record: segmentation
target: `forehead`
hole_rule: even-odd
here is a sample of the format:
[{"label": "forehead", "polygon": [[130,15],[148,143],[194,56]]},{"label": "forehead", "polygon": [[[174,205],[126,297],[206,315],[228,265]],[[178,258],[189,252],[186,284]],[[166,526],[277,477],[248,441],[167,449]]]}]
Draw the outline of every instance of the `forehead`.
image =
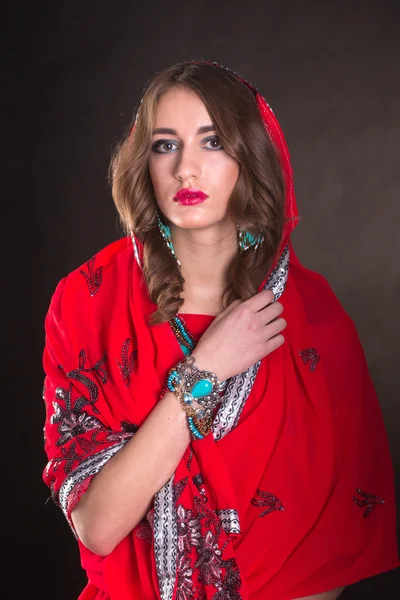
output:
[{"label": "forehead", "polygon": [[196,93],[184,86],[178,86],[171,89],[164,93],[159,100],[155,109],[154,122],[155,127],[169,127],[174,128],[184,124],[196,127],[199,125],[206,125],[211,123],[211,119],[207,110],[203,102]]}]

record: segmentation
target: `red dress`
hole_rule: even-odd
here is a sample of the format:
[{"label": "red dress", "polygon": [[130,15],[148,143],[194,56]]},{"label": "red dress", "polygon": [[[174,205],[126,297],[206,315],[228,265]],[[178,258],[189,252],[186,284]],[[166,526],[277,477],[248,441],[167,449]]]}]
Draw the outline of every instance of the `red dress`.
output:
[{"label": "red dress", "polygon": [[[289,240],[297,215],[289,157],[280,127],[265,101],[256,96],[267,130],[279,150],[286,179],[288,223],[276,261],[263,282],[284,306],[286,344],[243,373],[230,379],[209,436],[190,443],[173,476],[154,497],[154,505],[144,520],[106,557],[96,556],[79,542],[82,564],[89,578],[80,600],[203,600],[289,600],[343,586],[399,566],[393,469],[381,411],[354,324],[323,277],[300,265]],[[72,526],[69,514],[96,474],[136,432],[157,402],[169,369],[185,356],[169,323],[148,327],[147,318],[154,308],[141,277],[142,246],[134,236],[115,241],[58,283],[46,319],[46,340],[43,359],[45,373],[44,396],[46,405],[45,448],[49,461],[42,476]],[[181,315],[183,322],[196,340],[213,320],[210,316]]]},{"label": "red dress", "polygon": [[[285,344],[262,361],[256,374],[240,379],[230,391],[230,406],[238,414],[230,419],[229,410],[215,420],[214,434],[189,446],[171,481],[157,494],[154,511],[107,557],[97,557],[79,542],[83,564],[90,582],[80,598],[125,599],[185,598],[239,598],[283,600],[330,590],[398,566],[392,465],[381,412],[354,325],[322,277],[299,266],[292,253],[285,289],[280,298],[288,324]],[[184,356],[168,322],[149,329],[144,318],[154,308],[141,287],[139,267],[134,259],[129,237],[104,248],[93,261],[67,276],[56,289],[46,321],[46,346],[44,351],[46,418],[46,451],[50,459],[43,476],[67,517],[92,478],[138,429],[157,401],[168,369]],[[199,337],[214,317],[181,315],[195,339]],[[92,296],[83,272],[93,276]],[[162,530],[169,519],[175,523],[173,531]]]}]

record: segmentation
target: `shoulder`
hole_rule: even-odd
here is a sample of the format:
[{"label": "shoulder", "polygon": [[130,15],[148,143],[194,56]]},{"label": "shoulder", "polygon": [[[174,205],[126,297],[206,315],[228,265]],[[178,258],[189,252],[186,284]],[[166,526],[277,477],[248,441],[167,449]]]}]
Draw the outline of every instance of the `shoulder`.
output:
[{"label": "shoulder", "polygon": [[352,318],[336,294],[330,283],[322,274],[306,268],[298,262],[291,265],[291,275],[298,293],[296,297],[302,306],[307,324],[320,345],[331,358],[333,363],[343,362],[347,364],[354,363],[354,357],[363,359],[364,355],[356,325]]},{"label": "shoulder", "polygon": [[352,320],[339,299],[328,280],[320,273],[309,269],[297,262],[290,265],[290,272],[302,302],[309,325],[317,325],[321,326],[325,323],[329,324],[341,322],[343,326],[348,328],[354,331],[354,325]]},{"label": "shoulder", "polygon": [[103,275],[105,271],[112,271],[119,268],[122,265],[126,265],[131,263],[133,258],[132,241],[130,237],[126,236],[111,243],[104,247],[67,275],[67,279],[71,282],[78,280],[83,276],[86,280],[85,275],[91,276],[96,275],[93,279],[94,288],[89,290],[93,296],[101,286]]},{"label": "shoulder", "polygon": [[51,319],[59,323],[68,314],[75,316],[84,314],[88,311],[97,313],[109,303],[113,294],[115,299],[118,293],[125,293],[128,289],[130,272],[135,262],[134,257],[131,238],[126,236],[111,243],[101,249],[72,271],[59,280],[51,297],[47,317],[47,323]]}]

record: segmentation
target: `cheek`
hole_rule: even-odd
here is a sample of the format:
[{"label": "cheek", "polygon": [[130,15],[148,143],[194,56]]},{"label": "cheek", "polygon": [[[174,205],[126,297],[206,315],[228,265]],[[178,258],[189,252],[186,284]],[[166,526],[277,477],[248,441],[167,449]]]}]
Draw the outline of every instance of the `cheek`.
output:
[{"label": "cheek", "polygon": [[239,175],[239,165],[237,161],[230,157],[223,156],[216,169],[215,167],[213,170],[213,178],[215,185],[221,188],[229,195],[236,183],[237,179]]},{"label": "cheek", "polygon": [[148,165],[150,177],[153,185],[154,191],[157,197],[161,194],[163,186],[163,182],[165,182],[165,175],[161,164],[154,160],[149,160]]}]

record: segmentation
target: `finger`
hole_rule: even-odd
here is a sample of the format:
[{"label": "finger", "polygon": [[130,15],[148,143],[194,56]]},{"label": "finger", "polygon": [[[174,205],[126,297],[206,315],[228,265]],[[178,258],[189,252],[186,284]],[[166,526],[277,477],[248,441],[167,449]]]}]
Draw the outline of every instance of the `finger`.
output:
[{"label": "finger", "polygon": [[257,318],[258,316],[260,322],[264,325],[266,325],[281,315],[284,309],[282,304],[279,302],[273,302],[273,303],[262,309],[257,313]]},{"label": "finger", "polygon": [[267,355],[275,350],[281,346],[285,343],[285,338],[282,334],[278,334],[269,340],[267,346]]},{"label": "finger", "polygon": [[245,303],[252,311],[257,312],[274,302],[275,296],[272,290],[263,290],[250,298],[245,301]]},{"label": "finger", "polygon": [[270,323],[265,327],[265,333],[266,339],[270,339],[277,335],[282,333],[287,326],[287,321],[283,318],[280,318],[276,319]]}]

